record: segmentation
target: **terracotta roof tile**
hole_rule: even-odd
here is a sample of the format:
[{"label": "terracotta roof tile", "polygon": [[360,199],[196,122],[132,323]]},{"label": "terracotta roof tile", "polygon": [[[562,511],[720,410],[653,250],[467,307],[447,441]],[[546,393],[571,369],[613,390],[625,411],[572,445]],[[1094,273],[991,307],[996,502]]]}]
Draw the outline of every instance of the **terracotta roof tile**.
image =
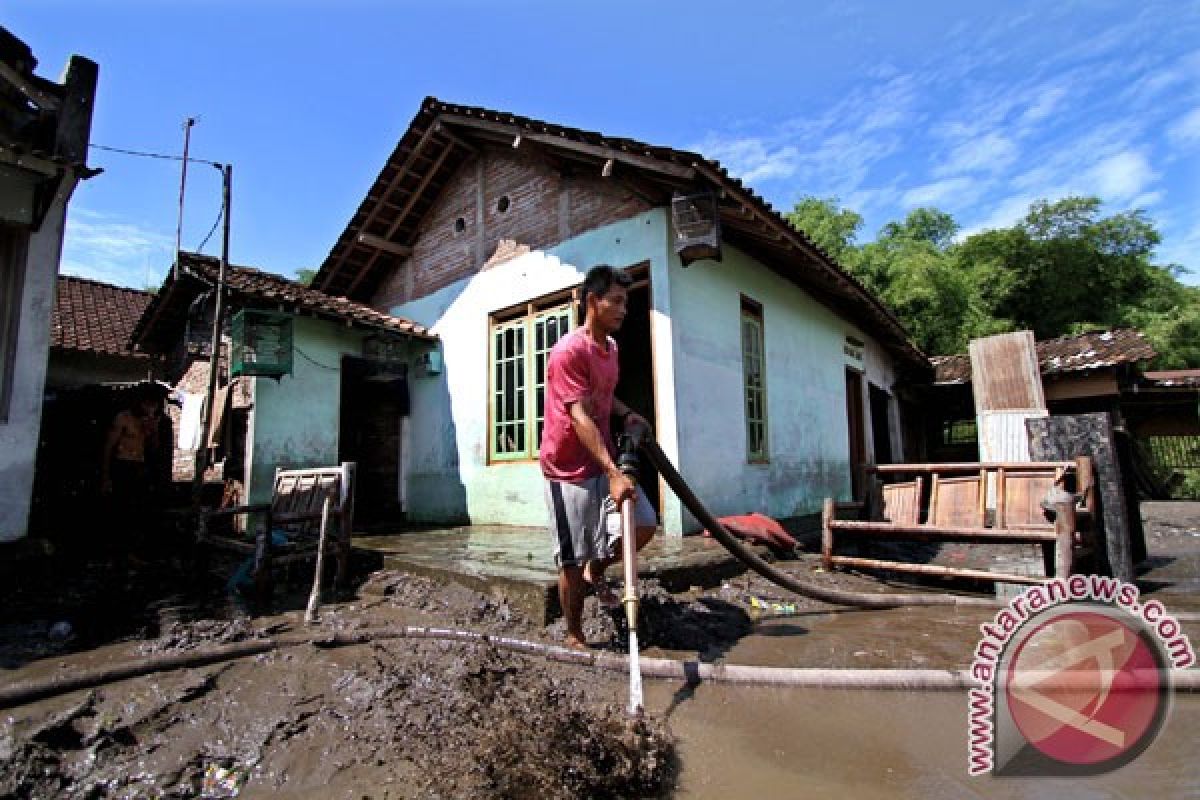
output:
[{"label": "terracotta roof tile", "polygon": [[[231,291],[243,296],[286,305],[323,315],[434,341],[437,337],[426,328],[410,320],[382,313],[366,305],[310,288],[282,276],[247,267],[231,265],[226,280]],[[219,259],[191,253],[182,253],[181,267],[206,281],[216,282],[219,270]]]},{"label": "terracotta roof tile", "polygon": [[152,298],[151,293],[73,276],[58,276],[51,328],[51,347],[57,349],[142,358],[146,355],[133,352],[131,345],[131,334]]},{"label": "terracotta roof tile", "polygon": [[[1097,331],[1036,342],[1036,348],[1041,372],[1043,376],[1108,367],[1152,359],[1157,354],[1143,333],[1133,329],[1115,329],[1111,331]],[[935,384],[963,384],[971,381],[971,368],[969,356],[968,355],[935,356],[931,359],[935,368]]]},{"label": "terracotta roof tile", "polygon": [[[800,230],[793,227],[779,211],[715,160],[698,153],[575,128],[499,110],[454,104],[427,97],[319,270],[313,284],[327,288],[333,286],[360,297],[370,297],[371,280],[365,279],[373,264],[388,260],[374,257],[375,247],[361,238],[367,223],[381,207],[388,207],[383,198],[393,189],[398,176],[409,170],[425,170],[413,159],[432,132],[455,125],[454,118],[465,118],[516,133],[539,135],[538,145],[553,149],[560,142],[573,142],[614,151],[631,160],[627,166],[636,172],[652,161],[669,168],[694,171],[696,185],[705,184],[743,204],[774,229],[770,235],[786,245],[788,254],[780,266],[790,266],[793,278],[816,281],[826,291],[835,294],[869,321],[873,335],[882,335],[885,344],[910,363],[926,368],[927,358],[912,341],[894,312]],[[416,204],[413,198],[406,205],[408,217],[390,218],[390,228],[412,227],[410,217],[419,217],[429,210]],[[427,179],[420,182],[424,193],[436,196],[441,187]],[[444,141],[433,135],[431,147],[453,148],[453,138]],[[366,259],[365,266],[350,257],[356,252]],[[442,170],[454,169],[447,161]]]},{"label": "terracotta roof tile", "polygon": [[1186,369],[1184,370],[1150,371],[1144,373],[1143,377],[1148,381],[1156,386],[1173,388],[1178,387],[1192,388],[1200,387],[1200,369]]}]

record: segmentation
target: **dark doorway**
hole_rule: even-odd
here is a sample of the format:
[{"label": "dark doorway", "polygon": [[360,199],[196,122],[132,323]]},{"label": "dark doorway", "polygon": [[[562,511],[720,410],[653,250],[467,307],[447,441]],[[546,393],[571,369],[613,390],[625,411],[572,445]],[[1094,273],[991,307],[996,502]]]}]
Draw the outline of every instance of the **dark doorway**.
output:
[{"label": "dark doorway", "polygon": [[399,524],[403,519],[399,481],[401,418],[409,413],[407,382],[401,365],[390,365],[346,355],[342,363],[339,460],[356,462],[355,528],[380,529]]},{"label": "dark doorway", "polygon": [[849,463],[851,471],[852,491],[855,499],[862,497],[862,466],[865,462],[864,412],[862,394],[862,374],[848,367],[845,372],[846,378],[846,396],[849,440]]},{"label": "dark doorway", "polygon": [[[630,270],[636,281],[629,291],[626,317],[621,329],[614,338],[618,341],[620,360],[620,377],[615,395],[632,409],[645,417],[652,427],[656,427],[654,385],[653,346],[651,331],[651,289],[646,268]],[[640,482],[653,507],[661,513],[658,475],[643,457]]]},{"label": "dark doorway", "polygon": [[890,395],[880,387],[869,383],[869,398],[874,449],[874,462],[878,464],[888,464],[893,462],[890,423]]}]

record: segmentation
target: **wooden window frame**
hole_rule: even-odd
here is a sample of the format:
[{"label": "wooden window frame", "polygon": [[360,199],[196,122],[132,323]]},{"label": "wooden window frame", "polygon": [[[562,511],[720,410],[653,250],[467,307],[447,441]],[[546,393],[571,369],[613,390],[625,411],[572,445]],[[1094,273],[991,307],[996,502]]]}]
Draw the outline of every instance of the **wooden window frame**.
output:
[{"label": "wooden window frame", "polygon": [[[744,295],[740,295],[739,326],[739,336],[742,359],[743,389],[743,415],[747,464],[769,464],[769,422],[767,392],[767,356],[765,346],[765,323],[762,304]],[[750,364],[752,358],[758,358],[758,386],[752,386]],[[752,449],[753,431],[756,425],[762,427],[759,437],[760,449]],[[746,323],[752,324],[756,334],[753,340],[748,342],[746,334]],[[751,407],[757,407],[760,416],[752,416]]]},{"label": "wooden window frame", "polygon": [[[488,465],[525,463],[537,460],[540,444],[539,422],[545,417],[537,414],[539,390],[544,392],[544,372],[540,383],[537,378],[538,358],[544,355],[548,361],[549,347],[537,348],[537,330],[539,323],[556,316],[566,324],[565,332],[559,334],[559,338],[577,327],[576,313],[579,288],[574,287],[491,312],[488,321],[488,376],[487,411]],[[524,395],[520,403],[520,414],[511,420],[498,421],[496,416],[497,385],[497,366],[496,333],[507,329],[522,330],[523,349],[520,357]],[[525,425],[524,448],[511,452],[497,452],[499,425]]]}]

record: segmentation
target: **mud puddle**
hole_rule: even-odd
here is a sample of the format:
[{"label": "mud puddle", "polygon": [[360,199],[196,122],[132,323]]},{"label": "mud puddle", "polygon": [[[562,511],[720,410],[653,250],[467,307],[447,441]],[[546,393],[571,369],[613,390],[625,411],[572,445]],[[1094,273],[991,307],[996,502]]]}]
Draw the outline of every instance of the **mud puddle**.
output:
[{"label": "mud puddle", "polygon": [[1044,798],[1194,798],[1200,770],[1195,760],[1196,733],[1200,730],[1200,697],[1178,695],[1165,727],[1150,748],[1131,763],[1110,774],[1087,778],[972,778],[967,775],[967,697],[961,693],[921,693],[783,690],[702,685],[682,703],[671,686],[647,683],[648,707],[665,718],[678,741],[681,773],[676,797],[692,800],[727,800],[732,797],[929,799],[952,800],[969,797],[1029,800]]},{"label": "mud puddle", "polygon": [[484,648],[404,640],[330,650],[295,648],[216,666],[145,677],[12,710],[0,722],[0,796],[21,798],[246,797],[635,797],[660,795],[674,775],[673,748],[664,727],[652,719],[632,729],[604,681],[582,681],[576,671]]},{"label": "mud puddle", "polygon": [[[1200,726],[1200,698],[1178,695],[1164,731],[1147,752],[1120,771],[1099,778],[1044,781],[966,777],[966,696],[962,694],[829,692],[647,682],[647,727],[631,731],[621,711],[628,690],[623,675],[550,663],[476,646],[401,640],[328,649],[306,645],[203,668],[152,675],[0,712],[0,797],[196,797],[397,798],[420,797],[852,797],[1186,797],[1200,781],[1193,745]],[[970,656],[987,611],[931,608],[872,611],[837,610],[787,594],[751,575],[712,589],[670,594],[652,581],[641,582],[644,653],[769,666],[962,668]],[[281,599],[291,611],[255,617],[164,591],[138,608],[125,603],[130,621],[100,647],[82,615],[63,651],[20,650],[24,639],[51,640],[52,624],[13,617],[0,634],[13,656],[0,681],[15,681],[137,658],[147,659],[299,631],[303,592]],[[370,577],[355,598],[323,608],[320,631],[338,631],[406,625],[439,625],[549,642],[561,641],[561,624],[542,628],[502,599],[427,578],[381,571]],[[627,645],[623,616],[588,599],[584,626],[594,647],[620,651]],[[861,575],[807,575],[841,587],[886,592],[894,587]],[[813,574],[813,565],[796,561],[785,568]],[[1200,625],[1184,626],[1196,642]],[[105,576],[95,576],[98,597]]]}]

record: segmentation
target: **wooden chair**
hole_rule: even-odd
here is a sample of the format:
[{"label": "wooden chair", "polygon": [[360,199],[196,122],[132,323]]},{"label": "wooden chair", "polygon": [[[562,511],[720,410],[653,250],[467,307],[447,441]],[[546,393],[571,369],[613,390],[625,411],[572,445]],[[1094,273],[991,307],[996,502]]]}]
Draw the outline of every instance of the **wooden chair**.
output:
[{"label": "wooden chair", "polygon": [[[270,593],[272,567],[315,558],[325,499],[330,498],[329,513],[336,526],[336,535],[329,538],[336,560],[336,584],[344,585],[349,576],[350,544],[353,528],[355,462],[344,462],[338,467],[276,470],[271,501],[266,503],[240,505],[209,512],[201,516],[198,534],[199,541],[220,548],[254,555],[254,580],[259,597],[264,600]],[[258,520],[253,537],[214,534],[217,520],[255,514]]]},{"label": "wooden chair", "polygon": [[946,478],[936,472],[932,474],[931,492],[927,524],[936,527],[985,527],[987,484],[986,471],[982,471],[978,474]]},{"label": "wooden chair", "polygon": [[[882,465],[870,468],[877,475],[916,474],[914,481],[876,488],[883,498],[882,505],[870,500],[864,504],[870,520],[837,519],[837,511],[843,507],[827,497],[822,514],[822,560],[826,569],[843,566],[1018,583],[1041,583],[1045,577],[1009,574],[983,570],[836,555],[834,539],[837,535],[879,540],[899,540],[943,542],[1040,544],[1048,576],[1067,576],[1071,573],[1077,548],[1084,543],[1082,533],[1089,528],[1093,513],[1092,462],[1085,456],[1073,462]],[[1062,485],[1070,475],[1077,487],[1072,498],[1055,506],[1055,521],[1048,520],[1043,504],[1050,490]],[[914,514],[912,498],[920,498],[920,480],[927,475],[930,479],[930,498],[925,523],[919,523],[919,507]],[[989,485],[994,483],[997,508],[993,524],[988,526],[987,513]]]},{"label": "wooden chair", "polygon": [[882,519],[893,523],[915,525],[919,523],[922,505],[922,493],[924,486],[924,478],[919,476],[912,481],[886,484],[881,487],[882,497],[882,507],[880,513]]}]

